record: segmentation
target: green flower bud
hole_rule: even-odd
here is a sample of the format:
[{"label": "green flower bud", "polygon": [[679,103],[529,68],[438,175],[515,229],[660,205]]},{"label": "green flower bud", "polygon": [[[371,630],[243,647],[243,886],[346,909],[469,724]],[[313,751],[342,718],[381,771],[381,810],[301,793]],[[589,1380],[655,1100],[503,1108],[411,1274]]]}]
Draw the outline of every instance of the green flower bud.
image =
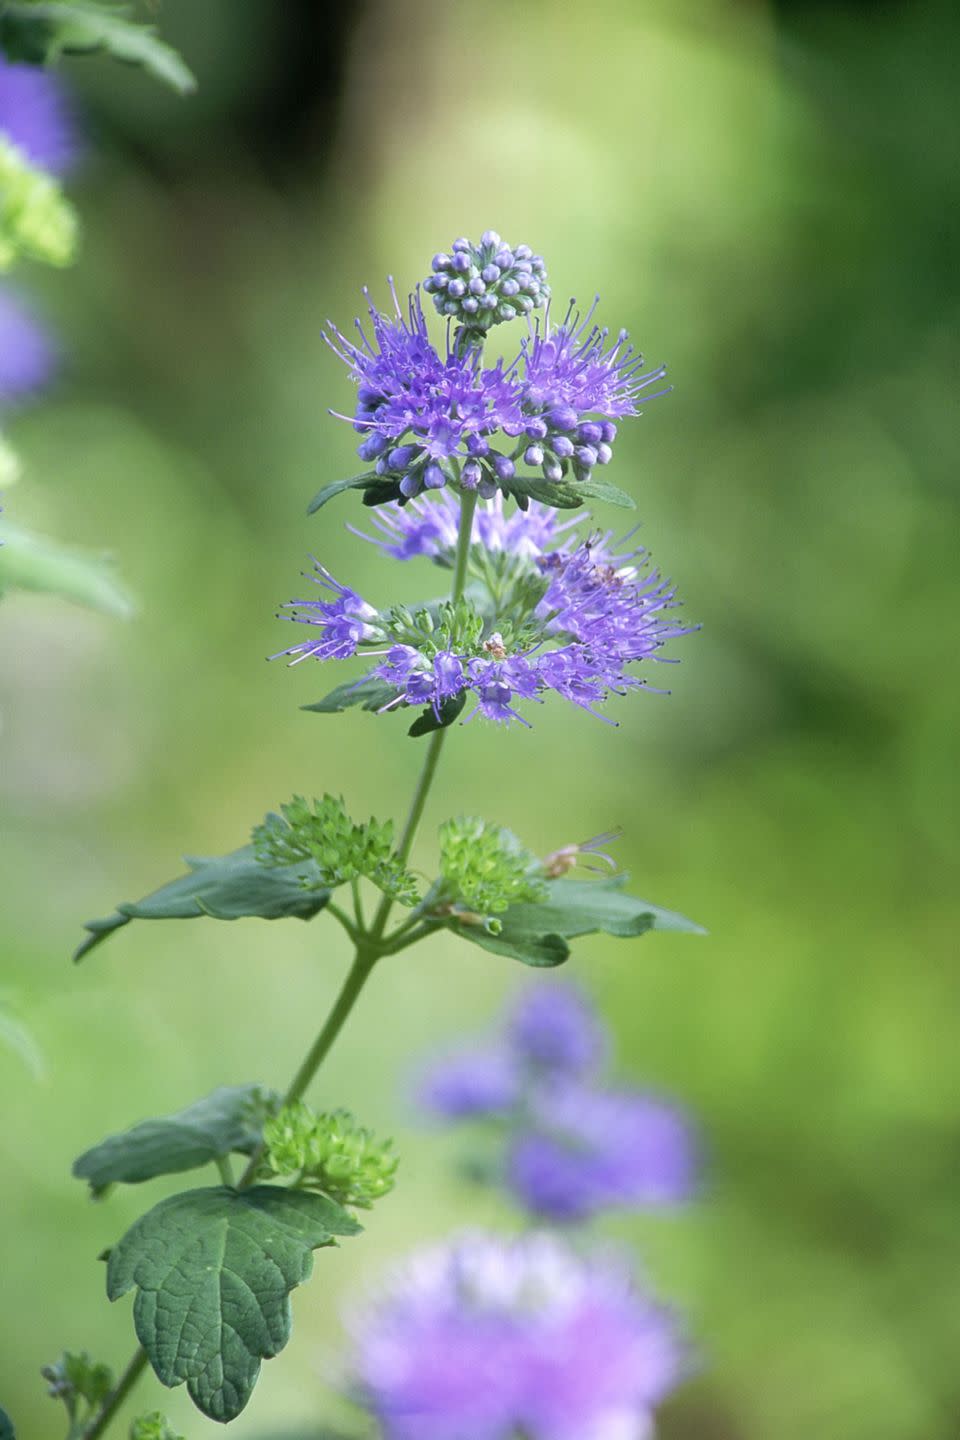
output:
[{"label": "green flower bud", "polygon": [[541,863],[524,848],[510,831],[475,817],[461,817],[446,821],[440,832],[443,901],[487,917],[487,928],[496,933],[497,922],[491,918],[504,911],[513,903],[543,900],[545,892]]},{"label": "green flower bud", "polygon": [[393,1188],[398,1162],[390,1140],[380,1141],[368,1130],[360,1126],[347,1110],[338,1110],[318,1115],[301,1100],[284,1107],[264,1128],[264,1154],[260,1170],[265,1178],[293,1178],[295,1186],[320,1191],[341,1204],[367,1208]]}]

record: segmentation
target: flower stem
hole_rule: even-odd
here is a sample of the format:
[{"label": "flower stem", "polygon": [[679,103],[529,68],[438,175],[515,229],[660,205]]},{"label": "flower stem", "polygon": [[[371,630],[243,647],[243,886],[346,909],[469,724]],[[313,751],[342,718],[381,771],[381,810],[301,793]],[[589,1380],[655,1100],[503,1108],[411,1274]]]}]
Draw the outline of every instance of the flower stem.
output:
[{"label": "flower stem", "polygon": [[[398,847],[397,854],[403,864],[408,860],[435,775],[448,726],[433,731]],[[454,605],[464,593],[474,517],[478,498],[476,492],[467,491],[461,493],[461,508],[451,596]],[[371,940],[375,943],[382,939],[393,904],[392,896],[384,895],[373,921],[370,933]]]},{"label": "flower stem", "polygon": [[135,1353],[117,1385],[105,1401],[91,1427],[84,1432],[84,1440],[96,1440],[103,1434],[141,1375],[148,1362],[146,1351],[141,1347]]}]

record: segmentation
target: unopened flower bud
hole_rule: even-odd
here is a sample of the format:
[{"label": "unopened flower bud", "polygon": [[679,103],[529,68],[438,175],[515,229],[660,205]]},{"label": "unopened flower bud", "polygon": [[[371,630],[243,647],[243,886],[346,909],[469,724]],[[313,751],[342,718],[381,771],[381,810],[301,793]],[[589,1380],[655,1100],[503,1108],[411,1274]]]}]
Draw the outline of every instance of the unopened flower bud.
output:
[{"label": "unopened flower bud", "polygon": [[541,446],[537,444],[531,444],[526,449],[524,453],[524,461],[529,465],[534,466],[538,466],[542,464],[544,459],[544,452]]},{"label": "unopened flower bud", "polygon": [[546,413],[545,418],[549,428],[562,432],[575,430],[578,420],[577,412],[571,405],[559,404],[551,407]]},{"label": "unopened flower bud", "polygon": [[497,453],[493,458],[493,468],[498,478],[502,481],[508,481],[514,477],[515,473],[515,466],[513,461],[508,457]]}]

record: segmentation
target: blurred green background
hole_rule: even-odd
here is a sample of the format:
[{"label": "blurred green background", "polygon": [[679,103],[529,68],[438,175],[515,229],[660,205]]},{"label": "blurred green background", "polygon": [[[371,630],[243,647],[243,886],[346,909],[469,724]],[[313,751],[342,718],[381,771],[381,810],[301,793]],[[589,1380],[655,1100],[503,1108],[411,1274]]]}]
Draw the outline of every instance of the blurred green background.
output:
[{"label": "blurred green background", "polygon": [[[621,858],[640,893],[706,923],[711,937],[581,941],[568,970],[594,993],[616,1032],[620,1071],[680,1095],[699,1119],[709,1158],[703,1203],[670,1219],[617,1219],[603,1228],[637,1246],[659,1290],[683,1307],[705,1368],[662,1412],[663,1440],[953,1440],[960,1431],[960,1068],[956,1062],[959,672],[946,647],[957,616],[957,150],[954,7],[924,3],[766,3],[762,0],[489,0],[481,9],[429,0],[326,8],[304,3],[165,0],[161,26],[200,76],[198,96],[181,102],[137,74],[92,59],[69,65],[88,137],[86,166],[70,187],[86,229],[77,270],[28,277],[69,352],[58,390],[10,427],[27,475],[6,501],[12,519],[114,553],[142,608],[128,625],[36,596],[13,596],[0,610],[1,981],[48,1057],[40,1082],[3,1050],[1,1394],[26,1440],[61,1432],[36,1372],[66,1344],[123,1364],[133,1341],[129,1300],[108,1306],[97,1256],[164,1186],[91,1205],[68,1169],[74,1155],[107,1132],[186,1103],[220,1082],[285,1081],[334,994],[348,956],[332,923],[139,925],[72,970],[80,922],[177,874],[182,852],[217,853],[242,843],[252,822],[295,790],[343,792],[356,814],[400,812],[422,753],[390,719],[302,714],[344,671],[263,663],[289,638],[273,617],[311,551],[374,601],[427,593],[429,570],[395,572],[343,527],[361,518],[349,497],[307,521],[305,503],[322,482],[354,472],[353,433],[325,412],[350,405],[350,384],[320,339],[324,318],[350,323],[362,283],[412,285],[451,238],[492,226],[546,255],[556,295],[603,293],[602,317],[670,366],[675,392],[622,432],[612,478],[636,496],[647,543],[705,629],[674,647],[673,695],[619,703],[617,732],[561,704],[538,712],[534,731],[474,726],[454,733],[418,852],[430,864],[433,827],[450,811],[483,811],[542,851],[622,823]],[[367,1237],[317,1259],[314,1282],[294,1296],[295,1336],[231,1431],[238,1438],[316,1437],[336,1415],[343,1311],[393,1255],[466,1223],[516,1223],[504,1205],[460,1187],[450,1165],[459,1145],[420,1131],[405,1096],[413,1060],[486,1023],[527,977],[485,952],[437,940],[380,970],[314,1093],[397,1135],[404,1157],[399,1190],[370,1217]],[[149,1382],[141,1402],[165,1407],[191,1440],[216,1433],[183,1396]]]}]

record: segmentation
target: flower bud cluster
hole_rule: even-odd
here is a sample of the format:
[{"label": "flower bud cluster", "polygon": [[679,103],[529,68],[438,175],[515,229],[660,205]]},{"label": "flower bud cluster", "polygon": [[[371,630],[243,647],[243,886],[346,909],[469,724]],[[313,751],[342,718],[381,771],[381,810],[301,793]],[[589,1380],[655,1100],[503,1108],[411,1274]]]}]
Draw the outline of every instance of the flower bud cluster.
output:
[{"label": "flower bud cluster", "polygon": [[301,882],[308,888],[332,888],[365,876],[385,893],[404,904],[415,905],[419,897],[416,881],[393,850],[393,822],[382,823],[372,818],[365,824],[356,824],[346,813],[342,799],[327,795],[310,803],[298,795],[281,807],[281,815],[271,814],[253,832],[253,848],[258,861],[268,866],[304,866]]},{"label": "flower bud cluster", "polygon": [[154,1411],[143,1415],[134,1420],[130,1429],[130,1440],[184,1440],[183,1436],[173,1429],[165,1415],[158,1411]]},{"label": "flower bud cluster", "polygon": [[21,151],[0,135],[0,271],[8,270],[20,257],[32,258],[58,267],[68,265],[73,258],[77,237],[77,224],[74,212],[51,177],[33,168]]},{"label": "flower bud cluster", "polygon": [[496,933],[500,926],[494,918],[516,902],[544,900],[546,894],[541,865],[510,831],[475,817],[458,817],[445,822],[440,831],[440,868],[444,886],[444,899],[457,910],[461,910]]},{"label": "flower bud cluster", "polygon": [[468,331],[485,332],[494,325],[527,315],[544,304],[550,293],[544,260],[523,243],[512,248],[495,230],[485,230],[476,246],[467,238],[455,239],[450,254],[440,252],[433,257],[431,274],[424,282],[423,289],[432,296],[437,312],[460,323]]},{"label": "flower bud cluster", "polygon": [[114,1379],[111,1369],[105,1364],[94,1361],[86,1351],[76,1353],[65,1351],[58,1362],[42,1367],[41,1374],[48,1385],[48,1395],[53,1399],[62,1401],[72,1422],[78,1418],[81,1403],[90,1414],[99,1407],[113,1389]]},{"label": "flower bud cluster", "polygon": [[368,1130],[360,1126],[349,1112],[342,1109],[318,1115],[301,1100],[285,1106],[264,1128],[264,1155],[260,1166],[267,1177],[292,1178],[297,1186],[319,1191],[342,1204],[366,1209],[393,1189],[399,1161],[390,1140],[380,1141]]}]

